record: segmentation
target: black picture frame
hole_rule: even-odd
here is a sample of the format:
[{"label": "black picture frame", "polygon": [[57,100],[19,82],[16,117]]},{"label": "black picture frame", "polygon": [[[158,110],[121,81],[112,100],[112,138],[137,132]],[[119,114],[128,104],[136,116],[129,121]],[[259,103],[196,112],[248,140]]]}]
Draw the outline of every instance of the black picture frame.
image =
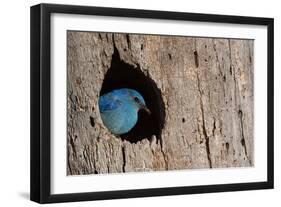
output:
[{"label": "black picture frame", "polygon": [[[31,45],[31,107],[31,150],[30,155],[31,159],[30,190],[30,200],[43,203],[81,201],[126,198],[153,196],[160,196],[186,194],[205,193],[231,191],[253,190],[260,189],[272,189],[274,185],[274,148],[273,144],[274,128],[274,71],[273,67],[274,59],[274,51],[273,47],[274,41],[274,20],[269,18],[221,15],[188,13],[161,11],[143,10],[112,8],[80,6],[47,4],[40,4],[31,7],[31,35],[30,39]],[[263,182],[255,182],[231,184],[226,184],[195,186],[144,189],[113,191],[76,193],[72,194],[50,194],[50,148],[51,150],[50,135],[51,116],[50,111],[51,90],[50,57],[50,33],[51,31],[50,18],[51,13],[59,13],[123,17],[173,20],[216,23],[225,23],[255,25],[262,25],[267,26],[267,41],[268,45],[267,50],[267,73],[268,77],[267,88],[267,125],[268,129],[267,134],[267,181]]]}]

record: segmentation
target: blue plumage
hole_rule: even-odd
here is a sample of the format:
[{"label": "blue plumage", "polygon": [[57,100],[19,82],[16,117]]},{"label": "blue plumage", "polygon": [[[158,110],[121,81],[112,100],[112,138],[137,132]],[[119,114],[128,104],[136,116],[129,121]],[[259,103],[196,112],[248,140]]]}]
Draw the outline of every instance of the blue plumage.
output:
[{"label": "blue plumage", "polygon": [[141,94],[135,90],[126,88],[117,89],[103,95],[99,99],[99,108],[102,120],[105,126],[114,134],[119,135],[124,134],[128,132],[136,125],[138,118],[138,111],[141,109],[145,109],[149,114],[150,112],[148,108],[147,108],[144,100]]},{"label": "blue plumage", "polygon": [[112,110],[116,109],[123,104],[122,103],[122,102],[114,96],[113,97],[112,93],[110,93],[100,97],[99,102],[99,104],[100,112],[104,113],[103,112]]}]

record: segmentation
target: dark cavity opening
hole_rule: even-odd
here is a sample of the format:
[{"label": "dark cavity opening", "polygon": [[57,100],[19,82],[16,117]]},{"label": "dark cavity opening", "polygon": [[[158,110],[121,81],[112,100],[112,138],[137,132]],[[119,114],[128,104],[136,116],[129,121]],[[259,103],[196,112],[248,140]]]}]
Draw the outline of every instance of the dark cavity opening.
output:
[{"label": "dark cavity opening", "polygon": [[165,110],[164,103],[162,98],[160,89],[157,86],[154,80],[150,78],[148,73],[144,74],[141,70],[139,65],[135,66],[129,64],[120,59],[119,53],[116,47],[114,47],[114,52],[112,56],[111,66],[105,75],[101,90],[100,95],[107,93],[115,89],[125,88],[129,88],[134,89],[140,93],[143,97],[145,101],[147,106],[151,112],[150,116],[146,111],[140,110],[138,116],[138,121],[134,128],[127,133],[119,136],[124,140],[134,143],[146,138],[150,139],[154,134],[159,141],[161,138],[161,130],[163,129],[165,117]]},{"label": "dark cavity opening", "polygon": [[95,122],[93,117],[91,115],[90,118],[90,123],[93,128],[95,126]]}]

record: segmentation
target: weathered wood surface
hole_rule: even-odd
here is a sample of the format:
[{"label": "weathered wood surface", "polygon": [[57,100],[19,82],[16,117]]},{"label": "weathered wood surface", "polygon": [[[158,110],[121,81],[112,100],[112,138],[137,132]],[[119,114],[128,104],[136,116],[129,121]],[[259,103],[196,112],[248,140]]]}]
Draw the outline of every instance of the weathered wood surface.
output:
[{"label": "weathered wood surface", "polygon": [[[67,34],[68,67],[67,106],[67,122],[68,126],[67,141],[67,171],[68,175],[141,171],[150,171],[183,169],[241,167],[254,165],[253,148],[254,139],[253,134],[253,76],[254,72],[253,63],[253,40],[243,40],[161,36],[79,32],[72,31]],[[115,45],[123,61],[132,65],[137,65],[154,80],[161,91],[165,107],[165,124],[159,141],[155,137],[144,139],[136,143],[124,141],[110,133],[102,124],[97,103],[104,76],[110,67],[113,51]]]}]

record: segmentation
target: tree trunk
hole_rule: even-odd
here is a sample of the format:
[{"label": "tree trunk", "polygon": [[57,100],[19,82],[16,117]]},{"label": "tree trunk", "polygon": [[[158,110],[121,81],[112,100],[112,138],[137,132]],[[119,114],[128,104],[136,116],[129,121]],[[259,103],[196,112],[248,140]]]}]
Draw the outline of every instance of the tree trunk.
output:
[{"label": "tree trunk", "polygon": [[[139,35],[68,31],[67,36],[67,130],[67,175],[102,173],[171,170],[209,168],[220,168],[253,166],[253,120],[254,101],[253,84],[253,40],[181,37],[177,36]],[[132,70],[139,68],[143,73],[154,81],[162,96],[165,115],[162,128],[159,133],[135,142],[118,137],[110,133],[103,124],[99,114],[98,99],[106,75],[112,64],[112,59],[117,51],[120,60],[132,67]]]}]

